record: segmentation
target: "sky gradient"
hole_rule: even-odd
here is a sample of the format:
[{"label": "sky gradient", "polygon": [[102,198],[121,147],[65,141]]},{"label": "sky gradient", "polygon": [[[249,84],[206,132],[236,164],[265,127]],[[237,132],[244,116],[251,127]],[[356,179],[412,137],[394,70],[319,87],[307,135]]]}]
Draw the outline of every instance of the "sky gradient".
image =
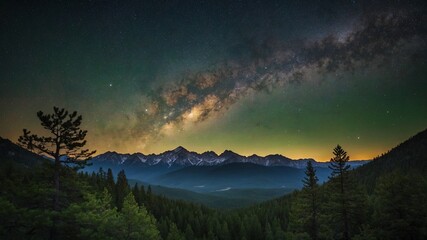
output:
[{"label": "sky gradient", "polygon": [[3,1],[0,5],[1,12],[0,87],[0,136],[16,141],[24,127],[42,134],[36,115],[37,111],[51,112],[53,106],[64,107],[83,115],[83,128],[88,130],[88,146],[100,153],[107,151],[157,153],[174,148],[180,145],[197,152],[212,150],[218,153],[228,149],[243,155],[265,155],[278,153],[293,158],[314,158],[321,161],[329,161],[333,147],[340,143],[353,159],[369,159],[386,151],[418,132],[427,128],[426,6],[423,1],[354,1],[315,1],[305,4],[300,1],[180,1],[48,1],[43,4],[30,1]]}]

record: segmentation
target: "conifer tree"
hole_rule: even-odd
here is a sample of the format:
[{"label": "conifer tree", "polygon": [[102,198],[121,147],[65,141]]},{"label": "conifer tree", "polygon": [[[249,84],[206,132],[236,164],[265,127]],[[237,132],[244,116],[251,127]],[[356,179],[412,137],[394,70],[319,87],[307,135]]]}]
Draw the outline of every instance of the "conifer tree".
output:
[{"label": "conifer tree", "polygon": [[140,204],[142,205],[146,200],[146,195],[144,185],[141,185],[140,189],[139,193],[140,191],[140,202],[141,200]]},{"label": "conifer tree", "polygon": [[282,228],[280,224],[280,221],[276,218],[274,218],[272,222],[272,230],[274,231],[275,239],[285,239],[285,233]]},{"label": "conifer tree", "polygon": [[152,202],[152,191],[151,186],[150,184],[147,188],[147,190],[145,196],[146,197],[145,202],[148,206],[151,206]]},{"label": "conifer tree", "polygon": [[135,200],[140,207],[141,204],[141,198],[140,189],[138,185],[138,183],[135,183],[133,188],[132,191],[132,192],[134,196]]},{"label": "conifer tree", "polygon": [[122,208],[121,213],[119,216],[119,220],[117,229],[119,234],[116,239],[149,239],[151,240],[160,239],[160,235],[158,230],[156,224],[155,218],[150,215],[144,207],[139,207],[134,198],[132,192],[129,192],[124,199]]},{"label": "conifer tree", "polygon": [[78,231],[77,236],[83,239],[113,239],[112,235],[114,234],[113,230],[117,227],[118,219],[117,208],[111,208],[111,194],[105,189],[100,197],[98,197],[94,194],[89,193],[85,194],[85,201],[82,203],[72,203],[64,212],[63,214],[75,219],[73,222],[78,223]]},{"label": "conifer tree", "polygon": [[[19,137],[18,141],[21,146],[33,152],[53,158],[54,162],[54,173],[53,179],[54,185],[53,210],[57,212],[61,210],[60,197],[60,173],[62,164],[75,167],[84,167],[95,152],[83,148],[87,144],[85,139],[88,131],[79,129],[82,122],[82,115],[77,115],[76,111],[70,113],[64,109],[60,109],[57,107],[53,107],[54,112],[51,114],[45,114],[41,111],[37,112],[37,116],[41,122],[42,127],[49,132],[47,136],[40,136],[32,133],[28,129],[23,129],[23,135]],[[56,231],[57,219],[53,219],[53,225],[50,238],[52,239],[56,237]]]},{"label": "conifer tree", "polygon": [[378,239],[427,239],[427,208],[426,204],[422,204],[427,197],[427,182],[420,174],[404,174],[400,172],[394,172],[381,177],[376,185],[374,201],[375,205],[373,217],[373,224],[376,226],[375,233]]},{"label": "conifer tree", "polygon": [[115,183],[113,173],[111,169],[109,167],[107,171],[106,181],[106,185],[107,189],[110,193],[111,195],[115,195],[114,194]]},{"label": "conifer tree", "polygon": [[219,239],[223,239],[225,240],[230,239],[230,233],[229,228],[227,222],[223,222],[220,226],[221,227],[217,230],[219,231],[218,235]]},{"label": "conifer tree", "polygon": [[274,236],[273,232],[269,223],[267,221],[265,228],[265,240],[274,240]]},{"label": "conifer tree", "polygon": [[151,185],[149,185],[147,189],[147,195],[150,196],[151,196],[152,192]]},{"label": "conifer tree", "polygon": [[302,196],[306,204],[306,211],[308,218],[307,229],[311,239],[316,240],[318,239],[318,213],[319,209],[318,190],[318,179],[316,175],[316,171],[313,167],[311,161],[308,161],[305,173],[306,175],[303,181],[304,186],[302,192]]},{"label": "conifer tree", "polygon": [[123,205],[123,202],[125,197],[129,192],[129,187],[126,176],[124,170],[121,170],[118,174],[115,188],[116,198],[116,205],[119,210],[121,210]]},{"label": "conifer tree", "polygon": [[185,238],[185,237],[178,229],[175,223],[172,223],[169,228],[169,232],[168,235],[166,239],[169,240],[184,240]]},{"label": "conifer tree", "polygon": [[190,224],[187,224],[187,226],[185,232],[185,239],[193,239],[195,238],[194,233]]},{"label": "conifer tree", "polygon": [[350,223],[349,212],[349,206],[350,204],[348,198],[348,173],[350,166],[348,165],[349,157],[344,149],[339,145],[333,149],[333,156],[330,161],[330,165],[329,167],[332,171],[330,179],[333,187],[334,185],[334,192],[337,197],[337,206],[335,210],[339,217],[342,225],[341,236],[343,240],[350,240],[349,227]]},{"label": "conifer tree", "polygon": [[105,182],[106,174],[102,167],[100,167],[98,173],[96,177],[96,184],[98,188],[99,189],[103,190],[105,187]]}]

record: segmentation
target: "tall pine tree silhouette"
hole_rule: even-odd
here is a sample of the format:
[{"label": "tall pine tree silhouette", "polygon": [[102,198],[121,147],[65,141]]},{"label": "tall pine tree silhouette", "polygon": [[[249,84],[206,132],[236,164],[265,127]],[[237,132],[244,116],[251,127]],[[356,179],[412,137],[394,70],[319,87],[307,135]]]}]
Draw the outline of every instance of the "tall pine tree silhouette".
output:
[{"label": "tall pine tree silhouette", "polygon": [[319,208],[318,191],[318,179],[316,175],[316,171],[313,167],[311,161],[308,161],[305,172],[305,176],[303,180],[303,187],[302,196],[307,204],[306,203],[307,208],[306,210],[308,217],[308,223],[307,229],[310,236],[313,240],[318,240],[318,212]]},{"label": "tall pine tree silhouette", "polygon": [[342,239],[346,240],[350,240],[349,229],[349,214],[348,209],[349,207],[347,187],[348,181],[348,172],[350,168],[350,165],[348,165],[349,157],[344,149],[339,145],[334,148],[333,153],[334,157],[331,158],[329,167],[332,171],[330,179],[333,184],[337,187],[338,192],[338,196],[339,206],[336,212],[340,215],[342,224]]},{"label": "tall pine tree silhouette", "polygon": [[[54,184],[53,211],[60,211],[60,173],[62,165],[64,164],[68,166],[73,165],[73,167],[83,167],[95,152],[87,149],[83,149],[86,144],[85,138],[87,134],[87,130],[81,130],[80,127],[82,120],[82,115],[77,115],[76,111],[70,113],[64,109],[60,109],[57,107],[53,107],[54,112],[51,114],[45,114],[41,111],[37,112],[37,116],[41,122],[41,126],[49,132],[47,136],[40,136],[32,133],[28,129],[23,129],[23,135],[19,137],[18,141],[21,146],[31,151],[54,159]],[[51,231],[50,238],[55,239],[57,220],[54,219]]]}]

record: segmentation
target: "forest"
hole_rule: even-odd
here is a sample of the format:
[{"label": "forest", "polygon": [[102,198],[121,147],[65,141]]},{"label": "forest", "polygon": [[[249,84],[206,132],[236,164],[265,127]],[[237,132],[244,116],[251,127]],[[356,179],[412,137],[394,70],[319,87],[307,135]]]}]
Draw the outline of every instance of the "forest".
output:
[{"label": "forest", "polygon": [[312,1],[290,0],[208,0],[196,1],[162,0],[60,0],[38,1],[0,0],[0,240],[194,240],[427,240],[427,0],[322,0]]},{"label": "forest", "polygon": [[[308,167],[303,189],[277,199],[250,207],[230,211],[210,209],[203,206],[166,198],[152,194],[150,186],[129,186],[124,172],[119,172],[116,177],[111,170],[100,170],[91,174],[81,173],[66,167],[61,168],[62,185],[61,194],[61,211],[52,210],[52,164],[46,161],[30,166],[2,158],[0,172],[0,233],[2,239],[48,239],[52,227],[57,229],[57,239],[298,239],[425,239],[427,232],[427,208],[424,202],[426,198],[427,181],[418,168],[397,168],[368,182],[360,181],[365,178],[365,168],[345,173],[344,194],[339,191],[339,172],[326,184],[319,186],[316,181],[315,173]],[[348,224],[346,237],[344,223]],[[347,217],[343,219],[344,211]]]},{"label": "forest", "polygon": [[[172,200],[152,193],[151,186],[130,185],[124,171],[115,173],[110,169],[101,169],[92,173],[80,171],[94,152],[84,149],[86,132],[80,129],[81,116],[55,108],[55,115],[38,114],[43,126],[54,130],[54,137],[39,137],[26,130],[19,140],[20,146],[0,138],[0,239],[166,239],[170,240],[185,239],[244,239],[249,240],[270,239],[427,239],[427,207],[425,203],[427,196],[426,162],[427,131],[423,131],[364,166],[351,170],[348,165],[349,157],[343,148],[337,145],[331,154],[330,166],[332,173],[328,182],[320,185],[311,162],[307,163],[302,189],[276,199],[244,208],[229,210],[212,209],[201,205],[178,200]],[[59,143],[58,149],[68,149],[68,154],[66,158],[57,151],[49,151],[53,143]],[[36,149],[51,154],[52,158],[46,158],[34,153]],[[81,159],[80,164],[70,164]]]}]

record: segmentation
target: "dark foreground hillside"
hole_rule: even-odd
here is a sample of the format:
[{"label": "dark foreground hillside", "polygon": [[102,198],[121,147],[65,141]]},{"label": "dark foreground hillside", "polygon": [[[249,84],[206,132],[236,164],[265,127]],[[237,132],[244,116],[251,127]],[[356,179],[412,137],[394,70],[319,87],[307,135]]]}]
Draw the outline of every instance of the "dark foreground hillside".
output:
[{"label": "dark foreground hillside", "polygon": [[[130,186],[124,172],[100,171],[92,174],[78,173],[70,168],[63,167],[61,173],[63,184],[61,190],[61,211],[52,210],[52,169],[51,162],[23,150],[9,142],[9,146],[2,140],[0,147],[0,239],[48,239],[52,228],[57,229],[57,239],[248,239],[311,239],[314,225],[317,239],[343,239],[342,222],[340,216],[341,207],[333,180],[316,188],[316,224],[312,225],[307,197],[310,191],[306,188],[280,198],[249,207],[228,211],[214,210],[201,205],[170,199],[156,195],[150,187]],[[427,239],[427,207],[424,202],[427,197],[427,184],[425,164],[426,131],[417,135],[365,166],[350,172],[345,197],[348,204],[345,208],[350,218],[348,229],[350,239]],[[38,164],[32,165],[27,157],[37,159]]]},{"label": "dark foreground hillside", "polygon": [[370,190],[375,186],[378,180],[383,176],[393,172],[397,171],[403,174],[410,175],[414,174],[417,175],[425,175],[427,172],[427,130],[424,130],[380,156],[377,157],[369,163],[360,167],[354,171],[355,178],[356,178]]}]

